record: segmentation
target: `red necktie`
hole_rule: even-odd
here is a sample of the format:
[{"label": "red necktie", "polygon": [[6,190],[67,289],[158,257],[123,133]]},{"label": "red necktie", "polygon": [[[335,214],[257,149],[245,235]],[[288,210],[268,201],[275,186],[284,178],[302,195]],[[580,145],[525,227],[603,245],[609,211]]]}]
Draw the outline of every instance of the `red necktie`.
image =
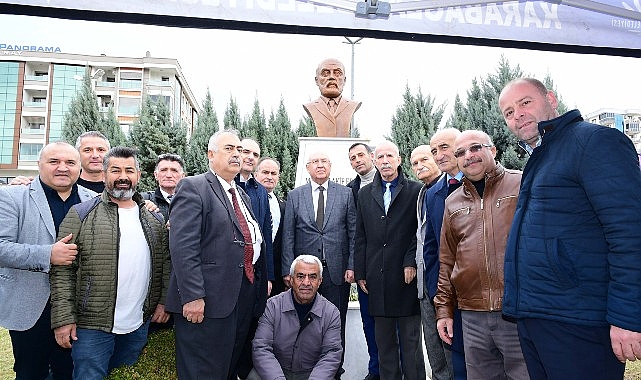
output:
[{"label": "red necktie", "polygon": [[244,266],[244,271],[250,283],[253,283],[254,279],[253,263],[253,256],[254,252],[253,247],[251,234],[248,225],[247,221],[244,216],[237,199],[236,193],[234,188],[230,188],[229,191],[232,196],[232,201],[235,214],[239,222],[243,236],[244,244],[244,258],[243,262]]},{"label": "red necktie", "polygon": [[449,179],[448,184],[451,185],[455,185],[459,184],[459,180],[453,177]]}]

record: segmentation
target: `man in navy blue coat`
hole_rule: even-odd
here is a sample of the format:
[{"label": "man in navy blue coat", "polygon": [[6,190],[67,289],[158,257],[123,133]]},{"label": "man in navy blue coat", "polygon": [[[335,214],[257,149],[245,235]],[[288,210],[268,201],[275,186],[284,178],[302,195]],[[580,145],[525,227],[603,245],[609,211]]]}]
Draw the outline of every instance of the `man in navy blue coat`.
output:
[{"label": "man in navy blue coat", "polygon": [[[266,247],[266,260],[268,280],[268,294],[270,294],[273,283],[275,279],[274,272],[273,247],[272,234],[272,219],[267,191],[256,179],[253,174],[256,168],[261,152],[259,145],[255,140],[249,138],[245,138],[240,142],[243,148],[241,154],[241,169],[234,179],[237,186],[241,187],[248,196],[251,202],[251,207],[263,236]],[[259,321],[256,317],[252,322],[249,333],[246,340],[244,349],[239,360],[238,371],[238,376],[242,379],[248,378],[249,372],[253,369],[251,343]]]},{"label": "man in navy blue coat", "polygon": [[578,109],[559,116],[556,96],[539,81],[531,78],[521,78],[508,83],[499,96],[499,106],[509,129],[533,149],[523,173],[519,199],[508,240],[505,258],[505,285],[503,313],[517,319],[519,336],[530,376],[535,379],[622,379],[626,361],[641,358],[641,236],[641,176],[637,154],[630,139],[618,130],[584,122]]}]

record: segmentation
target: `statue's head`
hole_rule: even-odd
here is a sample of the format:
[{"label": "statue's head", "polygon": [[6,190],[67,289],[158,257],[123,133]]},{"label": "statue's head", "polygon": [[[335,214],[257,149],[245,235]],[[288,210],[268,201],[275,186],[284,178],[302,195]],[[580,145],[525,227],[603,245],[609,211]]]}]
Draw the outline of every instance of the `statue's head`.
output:
[{"label": "statue's head", "polygon": [[322,61],[317,67],[316,72],[315,81],[322,95],[328,98],[335,98],[341,95],[346,78],[344,65],[336,59],[330,58]]}]

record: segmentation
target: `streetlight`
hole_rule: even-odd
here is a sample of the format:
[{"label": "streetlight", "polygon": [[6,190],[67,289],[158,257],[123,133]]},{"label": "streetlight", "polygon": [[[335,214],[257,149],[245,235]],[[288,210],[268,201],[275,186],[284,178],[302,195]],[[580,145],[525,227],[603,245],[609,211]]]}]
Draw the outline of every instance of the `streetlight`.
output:
[{"label": "streetlight", "polygon": [[[351,99],[354,100],[354,84],[355,72],[354,65],[355,49],[355,45],[359,43],[364,37],[353,38],[347,37],[343,37],[348,41],[342,43],[351,44]],[[352,114],[352,120],[351,122],[352,126],[350,134],[354,137],[356,128],[354,122],[354,117]]]}]

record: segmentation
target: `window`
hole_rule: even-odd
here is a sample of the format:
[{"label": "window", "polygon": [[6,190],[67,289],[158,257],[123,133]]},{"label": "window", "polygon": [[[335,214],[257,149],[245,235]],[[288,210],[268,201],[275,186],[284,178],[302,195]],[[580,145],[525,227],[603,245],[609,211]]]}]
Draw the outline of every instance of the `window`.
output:
[{"label": "window", "polygon": [[43,147],[43,144],[35,143],[21,143],[19,149],[19,160],[30,161],[38,161],[38,156],[40,152]]}]

